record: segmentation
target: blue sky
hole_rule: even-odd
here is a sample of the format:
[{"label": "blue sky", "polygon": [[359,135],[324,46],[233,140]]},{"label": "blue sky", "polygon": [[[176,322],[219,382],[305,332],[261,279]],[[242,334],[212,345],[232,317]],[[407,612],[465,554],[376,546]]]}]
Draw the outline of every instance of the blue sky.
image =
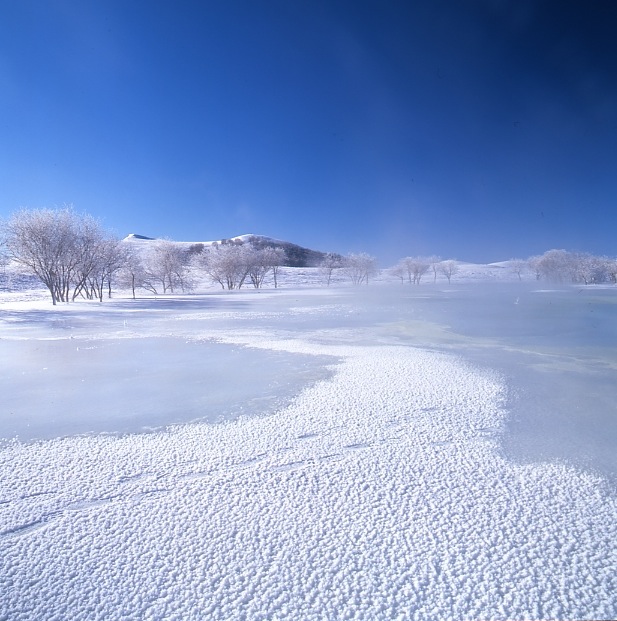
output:
[{"label": "blue sky", "polygon": [[0,4],[0,218],[22,207],[54,207],[67,203],[96,216],[120,237],[132,232],[189,241],[218,239],[248,233],[269,235],[321,250],[370,252],[386,265],[405,255],[428,254],[479,262],[529,256],[553,247],[617,255],[617,4],[613,1],[548,0],[298,1],[2,0]]}]

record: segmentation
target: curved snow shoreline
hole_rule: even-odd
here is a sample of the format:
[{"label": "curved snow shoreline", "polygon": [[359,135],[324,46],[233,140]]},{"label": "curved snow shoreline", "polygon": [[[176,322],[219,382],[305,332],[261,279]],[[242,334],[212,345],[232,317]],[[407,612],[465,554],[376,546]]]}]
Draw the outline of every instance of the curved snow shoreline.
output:
[{"label": "curved snow shoreline", "polygon": [[406,347],[325,346],[246,335],[221,340],[257,346],[340,357],[334,377],[306,389],[288,407],[267,417],[241,419],[220,425],[187,425],[148,435],[75,437],[29,445],[13,443],[0,451],[0,619],[249,619],[608,618],[616,616],[617,504],[598,478],[561,465],[515,466],[499,455],[499,433],[503,423],[503,387],[499,379],[450,356]]}]

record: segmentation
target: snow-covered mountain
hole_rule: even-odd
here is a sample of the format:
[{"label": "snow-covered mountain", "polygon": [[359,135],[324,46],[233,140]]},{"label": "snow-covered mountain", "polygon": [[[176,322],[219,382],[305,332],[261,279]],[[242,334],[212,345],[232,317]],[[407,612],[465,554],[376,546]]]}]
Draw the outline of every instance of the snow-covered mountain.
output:
[{"label": "snow-covered mountain", "polygon": [[[309,267],[318,266],[327,253],[311,249],[286,241],[266,236],[253,234],[244,234],[235,237],[213,241],[196,241],[192,242],[180,241],[174,243],[187,248],[193,248],[206,247],[214,245],[235,244],[249,244],[257,248],[263,248],[267,247],[276,248],[280,248],[285,251],[287,259],[285,265],[289,267]],[[139,234],[131,233],[122,241],[141,243],[146,243],[160,241],[154,238]]]}]

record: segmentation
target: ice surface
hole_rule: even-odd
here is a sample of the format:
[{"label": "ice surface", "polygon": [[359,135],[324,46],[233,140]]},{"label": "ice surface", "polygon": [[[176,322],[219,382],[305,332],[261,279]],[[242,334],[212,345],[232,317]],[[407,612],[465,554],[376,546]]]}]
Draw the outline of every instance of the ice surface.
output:
[{"label": "ice surface", "polygon": [[[133,305],[129,300],[103,305],[3,311],[2,337],[27,351],[43,338],[97,345],[84,353],[107,357],[115,347],[131,348],[146,338],[153,367],[164,364],[162,345],[172,343],[180,364],[214,341],[227,352],[316,358],[314,371],[326,375],[294,383],[296,396],[258,416],[245,416],[220,424],[189,424],[147,434],[72,436],[34,443],[8,442],[0,451],[0,619],[413,619],[614,618],[617,614],[617,497],[609,479],[598,475],[594,461],[604,441],[595,431],[585,440],[592,462],[555,460],[545,440],[525,451],[505,448],[535,416],[544,420],[540,435],[561,424],[567,459],[579,421],[596,420],[609,435],[615,428],[607,397],[614,372],[613,289],[590,299],[570,289],[555,295],[520,289],[408,287],[322,292],[297,291],[194,297]],[[179,400],[199,390],[179,373],[173,390]],[[579,384],[590,398],[584,412],[568,408]],[[562,378],[570,393],[555,383],[557,395],[537,393]],[[544,399],[532,414],[524,414],[536,394]],[[225,371],[230,388],[238,380],[234,369]],[[108,407],[122,409],[122,399],[110,402]],[[535,386],[520,382],[541,377]]]},{"label": "ice surface", "polygon": [[91,339],[66,337],[50,339],[0,340],[0,392],[3,396],[0,412],[0,438],[18,438],[23,441],[94,432],[123,433],[140,431],[191,421],[219,422],[242,415],[259,414],[283,406],[308,383],[328,376],[324,358],[235,347],[209,341],[169,337]]},{"label": "ice surface", "polygon": [[617,292],[616,288],[574,287],[547,290],[528,284],[460,286],[446,289],[436,288],[423,296],[409,296],[410,313],[398,323],[388,325],[403,341],[460,353],[470,360],[502,372],[510,388],[508,432],[503,441],[503,447],[511,458],[530,462],[556,459],[595,469],[617,482],[617,330]]}]

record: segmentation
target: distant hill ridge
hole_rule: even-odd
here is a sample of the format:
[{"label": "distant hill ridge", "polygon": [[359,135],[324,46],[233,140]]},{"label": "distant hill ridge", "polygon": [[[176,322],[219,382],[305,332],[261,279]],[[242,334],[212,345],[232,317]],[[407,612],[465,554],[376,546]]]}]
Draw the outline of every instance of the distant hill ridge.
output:
[{"label": "distant hill ridge", "polygon": [[[235,244],[249,244],[258,249],[269,247],[274,248],[280,248],[284,250],[286,255],[285,265],[291,267],[313,267],[319,265],[323,260],[327,253],[300,246],[290,242],[273,238],[267,236],[251,234],[245,234],[238,236],[214,241],[192,242],[173,242],[186,248],[197,247],[201,245],[205,247],[216,245]],[[160,241],[155,238],[148,237],[140,234],[130,233],[123,241]]]}]

